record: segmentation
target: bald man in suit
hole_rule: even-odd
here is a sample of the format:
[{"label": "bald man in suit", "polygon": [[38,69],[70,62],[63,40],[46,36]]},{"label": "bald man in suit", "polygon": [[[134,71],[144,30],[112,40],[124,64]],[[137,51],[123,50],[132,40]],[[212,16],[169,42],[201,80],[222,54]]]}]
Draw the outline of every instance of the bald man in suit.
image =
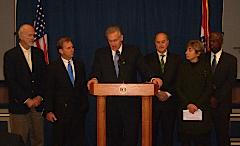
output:
[{"label": "bald man in suit", "polygon": [[14,48],[6,52],[4,56],[4,75],[7,82],[8,87],[9,91],[9,97],[10,107],[9,105],[10,118],[11,132],[17,134],[21,135],[26,145],[29,137],[32,146],[44,146],[43,131],[43,119],[41,115],[43,108],[43,84],[44,76],[46,68],[46,64],[44,60],[44,55],[42,50],[33,46],[34,40],[35,31],[33,26],[29,24],[24,24],[20,26],[18,33],[19,37],[19,44]]},{"label": "bald man in suit", "polygon": [[161,137],[162,146],[173,146],[173,135],[175,123],[178,101],[176,94],[176,81],[179,64],[181,63],[181,59],[177,54],[171,53],[168,49],[169,43],[169,39],[167,34],[163,32],[158,32],[155,36],[155,46],[156,50],[152,53],[146,55],[145,58],[147,63],[151,69],[157,76],[163,80],[163,84],[157,96],[153,96],[153,146],[157,146],[160,145],[159,136],[162,131],[162,139]]},{"label": "bald man in suit", "polygon": [[234,56],[227,53],[222,49],[223,39],[223,34],[220,32],[211,32],[210,35],[209,41],[211,53],[210,51],[207,55],[207,58],[212,67],[213,81],[213,94],[211,100],[212,113],[215,131],[216,131],[217,141],[218,146],[228,146],[230,145],[230,141],[229,130],[231,108],[232,96],[232,88],[237,76],[237,60]]}]

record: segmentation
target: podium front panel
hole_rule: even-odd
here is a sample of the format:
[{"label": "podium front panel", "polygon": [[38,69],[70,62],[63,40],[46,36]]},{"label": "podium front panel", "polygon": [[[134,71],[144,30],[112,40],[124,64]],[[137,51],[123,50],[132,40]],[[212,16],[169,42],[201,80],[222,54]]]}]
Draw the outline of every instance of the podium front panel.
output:
[{"label": "podium front panel", "polygon": [[143,84],[108,84],[104,83],[106,84],[92,84],[91,89],[90,91],[92,95],[103,96],[153,96],[156,90],[155,91],[156,86],[153,84],[147,84],[149,83]]}]

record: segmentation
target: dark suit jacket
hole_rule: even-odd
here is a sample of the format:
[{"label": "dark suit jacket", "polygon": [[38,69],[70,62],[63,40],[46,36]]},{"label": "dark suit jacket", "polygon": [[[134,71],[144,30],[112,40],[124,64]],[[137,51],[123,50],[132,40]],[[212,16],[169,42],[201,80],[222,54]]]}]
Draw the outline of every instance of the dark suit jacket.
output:
[{"label": "dark suit jacket", "polygon": [[83,114],[87,111],[88,107],[87,93],[85,77],[85,73],[84,64],[79,60],[77,60],[73,59],[74,66],[75,72],[75,80],[74,87],[72,84],[69,76],[67,71],[61,58],[59,58],[59,59],[49,64],[47,68],[47,72],[45,88],[45,94],[46,98],[45,107],[45,113],[49,112],[53,112],[57,117],[58,119],[62,119],[68,117],[77,116],[75,115]]},{"label": "dark suit jacket", "polygon": [[100,83],[123,83],[121,82],[128,83],[136,83],[137,81],[137,72],[139,72],[144,78],[144,80],[150,80],[150,79],[153,75],[146,64],[144,59],[139,49],[136,48],[131,46],[123,45],[119,63],[120,70],[119,73],[119,77],[117,78],[115,71],[112,53],[110,48],[109,47],[103,48],[101,48],[96,51],[92,69],[92,74],[91,72],[90,78],[94,78],[93,77],[97,78]]},{"label": "dark suit jacket", "polygon": [[[232,100],[232,87],[236,79],[237,75],[237,60],[234,56],[227,53],[223,51],[220,58],[215,70],[215,71],[213,74],[213,83],[214,95],[217,99],[220,104],[230,104]],[[211,53],[208,53],[207,56],[208,61],[210,64],[211,57]]]},{"label": "dark suit jacket", "polygon": [[[32,66],[32,72],[31,72],[24,55],[19,45],[18,46],[8,51],[4,54],[4,71],[5,79],[7,82],[9,90],[9,95],[10,107],[9,109],[10,113],[16,113],[21,114],[29,112],[30,109],[24,104],[24,101],[28,98],[32,98],[38,95],[42,96],[43,98],[43,77],[45,73],[46,64],[45,64],[43,52],[39,49],[34,47],[31,47]],[[36,108],[37,112],[42,110],[42,106],[40,106]]]},{"label": "dark suit jacket", "polygon": [[179,65],[180,65],[181,61],[180,57],[178,55],[168,52],[167,55],[166,62],[164,66],[164,73],[161,72],[161,67],[159,58],[157,52],[155,52],[145,56],[146,61],[149,66],[154,73],[160,78],[163,80],[163,84],[161,88],[162,91],[166,91],[170,93],[172,95],[167,101],[163,102],[158,101],[157,97],[152,99],[156,102],[159,102],[159,105],[157,106],[161,106],[161,109],[167,109],[175,107],[175,109],[177,105],[176,104],[177,99],[176,96],[176,82]]}]

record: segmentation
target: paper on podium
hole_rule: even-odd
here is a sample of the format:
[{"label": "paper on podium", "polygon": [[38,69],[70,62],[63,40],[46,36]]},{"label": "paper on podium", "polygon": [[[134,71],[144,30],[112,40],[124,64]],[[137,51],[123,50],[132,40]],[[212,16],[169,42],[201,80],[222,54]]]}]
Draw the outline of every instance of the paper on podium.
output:
[{"label": "paper on podium", "polygon": [[193,113],[195,114],[190,113],[189,110],[183,110],[183,120],[195,120],[202,121],[202,112],[199,108],[198,110]]}]

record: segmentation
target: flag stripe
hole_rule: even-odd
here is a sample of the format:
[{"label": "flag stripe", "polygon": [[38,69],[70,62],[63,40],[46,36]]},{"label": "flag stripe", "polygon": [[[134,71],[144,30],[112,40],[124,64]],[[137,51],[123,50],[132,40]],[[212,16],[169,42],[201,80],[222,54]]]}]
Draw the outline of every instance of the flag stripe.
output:
[{"label": "flag stripe", "polygon": [[203,44],[204,42],[205,51],[209,51],[209,13],[208,4],[208,0],[202,0],[202,14],[201,29],[201,37]]}]

